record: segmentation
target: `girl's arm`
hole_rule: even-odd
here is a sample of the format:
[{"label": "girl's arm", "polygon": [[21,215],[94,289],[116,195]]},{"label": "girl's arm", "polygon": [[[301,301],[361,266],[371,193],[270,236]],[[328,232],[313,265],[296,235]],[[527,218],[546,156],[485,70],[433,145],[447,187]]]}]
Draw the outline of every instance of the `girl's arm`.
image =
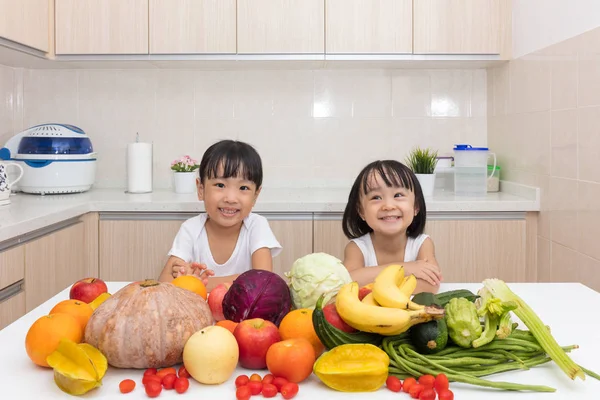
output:
[{"label": "girl's arm", "polygon": [[[273,264],[271,252],[269,248],[265,247],[257,250],[252,254],[252,269],[259,269],[273,272],[272,271],[272,264]],[[208,279],[207,290],[209,292],[215,287],[222,283],[227,283],[231,284],[240,274],[235,274],[227,276],[219,277],[212,277],[212,276]]]}]

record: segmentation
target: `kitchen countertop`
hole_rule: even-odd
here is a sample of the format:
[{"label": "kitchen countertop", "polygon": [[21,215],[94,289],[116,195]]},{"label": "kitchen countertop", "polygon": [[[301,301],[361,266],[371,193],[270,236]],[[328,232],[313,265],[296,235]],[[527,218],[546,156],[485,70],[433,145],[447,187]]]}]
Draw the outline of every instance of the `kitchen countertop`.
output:
[{"label": "kitchen countertop", "polygon": [[[580,348],[569,353],[574,361],[595,372],[600,372],[600,343],[597,338],[597,318],[589,312],[600,307],[600,294],[579,283],[514,283],[508,285],[530,305],[546,325],[550,326],[554,337],[562,346],[577,344]],[[3,361],[0,365],[0,381],[4,394],[0,397],[8,399],[32,399],[41,397],[45,399],[69,399],[73,397],[63,392],[54,384],[52,370],[35,366],[26,355],[24,341],[28,328],[40,317],[47,314],[56,303],[68,298],[69,287],[0,331],[0,352]],[[548,386],[558,389],[555,393],[513,392],[490,389],[456,383],[450,383],[456,399],[464,400],[501,399],[531,400],[536,399],[593,399],[598,397],[600,382],[590,377],[583,381],[579,379],[572,381],[552,362],[524,371],[514,371],[490,376],[485,379]],[[408,394],[391,392],[384,387],[373,393],[342,393],[327,388],[312,374],[307,380],[301,383],[299,392],[295,399],[388,399],[409,398]],[[118,389],[119,382],[124,379],[134,379],[137,384],[135,390],[126,399],[146,399],[147,397],[141,384],[142,370],[118,369],[109,367],[101,387],[89,392],[84,397],[98,399],[123,398]],[[191,380],[187,398],[220,399],[233,399],[235,395],[234,382],[236,376],[243,373],[248,374],[254,372],[238,368],[226,383],[219,385],[203,385]],[[482,284],[450,284],[442,283],[440,291],[464,288],[476,292]],[[126,284],[125,282],[107,282],[109,292],[114,293]],[[163,391],[160,396],[167,398],[178,394]],[[268,372],[263,370],[257,372],[263,375]]]},{"label": "kitchen countertop", "polygon": [[[170,190],[159,190],[146,194],[128,194],[122,189],[93,189],[87,192],[76,194],[47,195],[43,196],[21,193],[11,194],[11,204],[0,207],[0,242],[10,239],[89,212],[149,212],[158,213],[162,212],[191,213],[204,211],[203,203],[198,200],[196,194],[177,194]],[[455,196],[452,192],[437,192],[430,198],[426,198],[427,213],[445,212],[457,213],[483,212],[515,212],[540,211],[540,189],[502,181],[502,192],[489,193],[484,197],[479,198]],[[344,187],[328,188],[274,188],[264,187],[253,210],[259,213],[342,213],[346,205],[349,188]]]}]

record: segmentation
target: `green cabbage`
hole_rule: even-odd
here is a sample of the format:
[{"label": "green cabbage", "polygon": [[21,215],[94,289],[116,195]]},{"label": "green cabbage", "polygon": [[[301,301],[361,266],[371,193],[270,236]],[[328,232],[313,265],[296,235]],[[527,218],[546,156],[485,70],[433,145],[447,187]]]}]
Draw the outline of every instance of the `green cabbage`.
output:
[{"label": "green cabbage", "polygon": [[293,303],[296,308],[305,308],[314,309],[315,305],[321,294],[325,294],[324,304],[326,304],[339,290],[343,285],[352,282],[349,272],[339,259],[326,253],[312,253],[298,259],[294,262],[290,271],[284,274],[288,279]]}]

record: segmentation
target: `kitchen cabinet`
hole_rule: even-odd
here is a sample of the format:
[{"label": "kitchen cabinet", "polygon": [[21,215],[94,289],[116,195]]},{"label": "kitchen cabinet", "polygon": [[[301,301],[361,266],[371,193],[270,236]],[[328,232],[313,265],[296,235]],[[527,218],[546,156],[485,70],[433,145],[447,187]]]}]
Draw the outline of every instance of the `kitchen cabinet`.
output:
[{"label": "kitchen cabinet", "polygon": [[85,253],[85,223],[77,219],[73,224],[25,243],[25,301],[27,313],[31,310],[80,279],[96,276],[97,272],[85,262],[86,258]]},{"label": "kitchen cabinet", "polygon": [[505,25],[504,13],[501,13],[501,0],[414,0],[414,54],[499,54],[501,50],[501,23]]},{"label": "kitchen cabinet", "polygon": [[57,55],[90,54],[148,54],[148,0],[55,0],[55,43]]},{"label": "kitchen cabinet", "polygon": [[49,0],[0,0],[0,37],[47,53],[49,49],[49,37],[50,33],[49,20]]},{"label": "kitchen cabinet", "polygon": [[313,235],[314,239],[314,252],[324,252],[336,257],[343,261],[344,257],[344,251],[346,246],[349,241],[342,231],[342,214],[335,216],[323,217],[315,214],[314,229]]},{"label": "kitchen cabinet", "polygon": [[150,0],[149,5],[150,54],[197,54],[208,53],[212,54],[223,53],[236,54],[236,0]]},{"label": "kitchen cabinet", "polygon": [[0,252],[0,330],[25,314],[25,296],[22,287],[25,271],[25,257],[24,246],[20,246],[12,247]]},{"label": "kitchen cabinet", "polygon": [[391,54],[412,53],[412,4],[413,0],[326,0],[326,54]]},{"label": "kitchen cabinet", "polygon": [[273,271],[278,274],[287,281],[284,273],[289,271],[296,260],[301,257],[311,253],[313,248],[313,226],[312,215],[310,214],[303,219],[281,219],[273,220],[268,217],[270,226],[275,236],[283,248],[281,252],[277,257],[273,258]]},{"label": "kitchen cabinet", "polygon": [[237,50],[239,54],[324,54],[325,36],[325,0],[237,0]]}]

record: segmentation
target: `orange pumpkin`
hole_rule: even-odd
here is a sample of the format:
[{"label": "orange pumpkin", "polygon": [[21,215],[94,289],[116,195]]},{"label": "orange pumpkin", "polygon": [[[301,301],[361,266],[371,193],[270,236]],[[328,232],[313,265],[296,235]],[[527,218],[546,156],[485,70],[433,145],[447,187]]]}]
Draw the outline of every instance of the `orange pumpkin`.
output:
[{"label": "orange pumpkin", "polygon": [[26,352],[30,359],[36,364],[43,367],[49,367],[46,359],[58,346],[62,338],[66,338],[76,343],[80,343],[83,335],[83,330],[78,320],[70,314],[57,313],[41,317],[34,322],[28,331],[25,340]]},{"label": "orange pumpkin", "polygon": [[88,321],[94,311],[90,305],[78,300],[71,299],[67,300],[64,300],[56,304],[51,310],[49,314],[62,313],[69,314],[76,318],[79,322],[82,328],[82,332],[84,331]]},{"label": "orange pumpkin", "polygon": [[162,283],[152,280],[129,284],[114,294],[99,306],[89,320],[85,330],[85,342],[99,349],[106,357],[111,366],[121,368],[156,368],[169,367],[182,362],[183,347],[191,335],[205,327],[214,324],[213,317],[206,301],[196,294],[168,283]]}]

